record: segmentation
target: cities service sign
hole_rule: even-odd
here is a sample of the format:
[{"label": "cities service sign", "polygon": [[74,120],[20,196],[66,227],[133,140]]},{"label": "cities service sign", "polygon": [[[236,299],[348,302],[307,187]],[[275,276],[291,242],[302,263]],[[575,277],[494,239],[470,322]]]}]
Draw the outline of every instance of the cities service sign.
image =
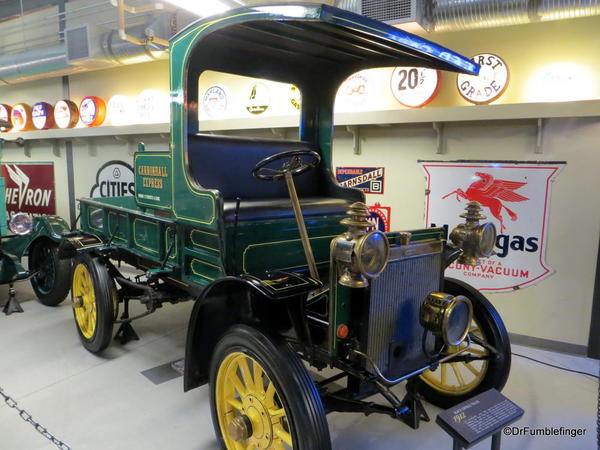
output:
[{"label": "cities service sign", "polygon": [[463,280],[483,291],[504,292],[536,284],[553,272],[544,259],[547,240],[551,182],[556,178],[565,163],[509,162],[434,162],[425,161],[420,162],[426,174],[427,189],[425,212],[426,225],[449,226],[450,230],[464,219],[459,218],[469,200],[481,203],[487,221],[494,223],[498,232],[495,248],[495,256],[482,260],[481,265],[471,266],[456,263],[451,264],[446,272],[447,276]]}]

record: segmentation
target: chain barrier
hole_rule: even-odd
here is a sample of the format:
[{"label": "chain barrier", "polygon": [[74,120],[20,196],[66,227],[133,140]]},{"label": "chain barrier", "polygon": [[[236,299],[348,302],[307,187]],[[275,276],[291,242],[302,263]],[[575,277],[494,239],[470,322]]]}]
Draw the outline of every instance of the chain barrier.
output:
[{"label": "chain barrier", "polygon": [[19,413],[19,417],[34,427],[34,429],[60,449],[63,450],[71,450],[71,447],[66,444],[57,438],[53,435],[43,426],[34,420],[31,414],[19,407],[17,402],[13,398],[6,394],[0,386],[0,395],[4,400],[5,403],[9,408],[14,409]]}]

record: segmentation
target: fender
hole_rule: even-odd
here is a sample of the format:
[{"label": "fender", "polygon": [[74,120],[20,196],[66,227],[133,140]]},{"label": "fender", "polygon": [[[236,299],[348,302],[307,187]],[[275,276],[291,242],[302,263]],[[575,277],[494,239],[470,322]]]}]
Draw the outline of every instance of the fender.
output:
[{"label": "fender", "polygon": [[75,257],[78,252],[83,252],[88,251],[105,246],[105,242],[98,236],[77,231],[64,236],[61,241],[59,246],[58,255],[59,259],[69,259]]},{"label": "fender", "polygon": [[213,350],[221,336],[232,326],[239,323],[267,328],[270,332],[281,335],[294,329],[288,313],[287,305],[295,299],[305,299],[306,294],[319,285],[311,279],[302,290],[295,288],[292,293],[277,295],[256,278],[249,276],[234,277],[228,276],[215,281],[206,287],[196,301],[189,321],[186,345],[184,376],[184,392],[208,383],[210,363]]},{"label": "fender", "polygon": [[38,216],[33,218],[33,227],[32,232],[26,235],[16,237],[3,241],[2,246],[2,250],[13,255],[20,260],[29,250],[34,243],[44,239],[48,239],[56,243],[60,243],[63,234],[69,232],[70,228],[65,220],[58,216]]}]

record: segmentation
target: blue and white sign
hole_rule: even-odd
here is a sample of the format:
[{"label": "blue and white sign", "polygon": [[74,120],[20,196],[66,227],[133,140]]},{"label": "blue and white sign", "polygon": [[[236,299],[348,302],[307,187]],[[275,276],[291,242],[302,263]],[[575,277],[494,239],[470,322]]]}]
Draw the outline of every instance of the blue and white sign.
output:
[{"label": "blue and white sign", "polygon": [[384,173],[385,169],[382,167],[336,167],[336,178],[340,185],[346,187],[350,187],[359,189],[364,192],[370,194],[384,194]]}]

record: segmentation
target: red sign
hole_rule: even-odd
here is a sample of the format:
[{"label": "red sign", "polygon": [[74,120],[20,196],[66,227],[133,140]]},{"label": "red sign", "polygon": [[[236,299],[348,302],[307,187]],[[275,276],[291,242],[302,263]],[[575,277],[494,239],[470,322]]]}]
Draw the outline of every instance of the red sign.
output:
[{"label": "red sign", "polygon": [[370,215],[368,219],[370,221],[374,224],[376,230],[384,232],[390,232],[390,221],[391,207],[385,206],[381,206],[378,202],[373,206],[369,206],[369,211]]},{"label": "red sign", "polygon": [[563,162],[503,162],[460,161],[456,162],[421,162],[427,176],[427,190],[425,214],[426,224],[448,225],[450,230],[465,220],[459,217],[469,200],[481,203],[486,220],[495,224],[498,234],[495,245],[495,255],[482,260],[480,265],[475,266],[465,265],[455,262],[445,271],[447,275],[467,282],[483,291],[506,292],[536,284],[554,272],[546,261],[546,250],[551,184],[564,166]]},{"label": "red sign", "polygon": [[41,163],[37,164],[17,163],[4,163],[2,166],[2,175],[5,180],[5,188],[6,210],[11,214],[18,212],[22,212],[32,214],[56,214],[56,197],[54,175],[54,167],[53,163]]}]

